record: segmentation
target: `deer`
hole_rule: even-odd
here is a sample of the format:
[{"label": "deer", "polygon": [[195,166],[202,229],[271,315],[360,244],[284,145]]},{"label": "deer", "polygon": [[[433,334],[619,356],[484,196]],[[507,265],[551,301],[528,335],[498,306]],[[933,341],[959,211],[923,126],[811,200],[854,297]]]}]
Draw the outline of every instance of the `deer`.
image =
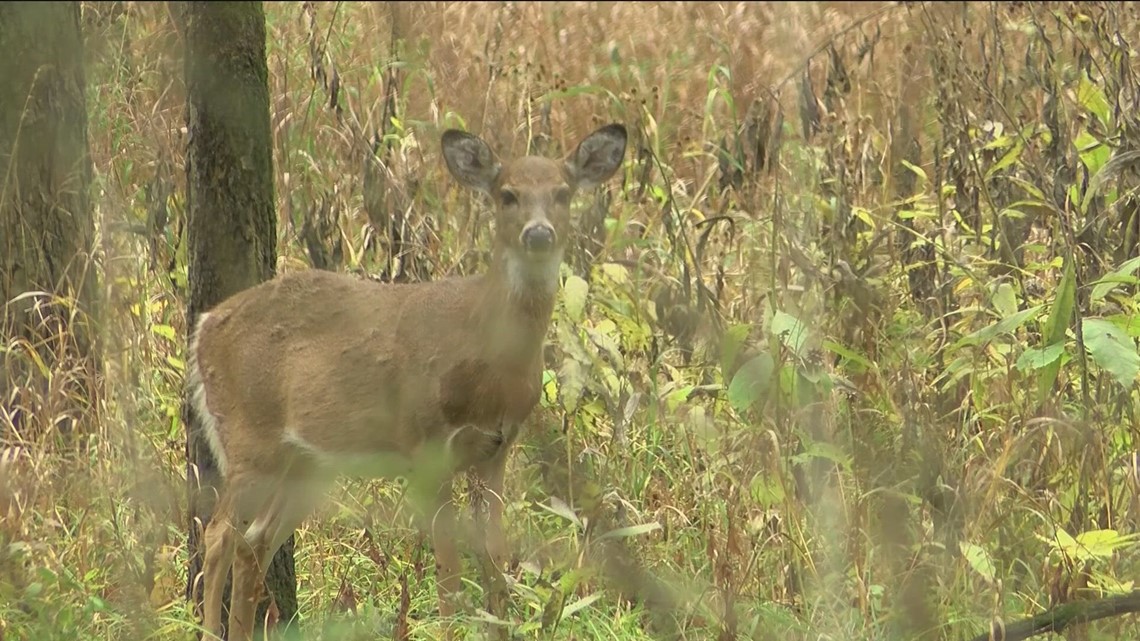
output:
[{"label": "deer", "polygon": [[504,163],[477,135],[450,128],[440,138],[443,159],[451,176],[461,185],[489,196],[495,208],[490,263],[483,273],[416,283],[379,283],[347,274],[312,269],[285,273],[235,294],[199,316],[190,335],[186,382],[194,422],[217,467],[213,510],[204,530],[201,580],[203,629],[221,639],[223,589],[232,569],[232,590],[227,629],[229,641],[250,641],[267,566],[277,550],[318,506],[334,482],[343,476],[420,479],[426,499],[422,525],[431,535],[441,618],[453,617],[462,580],[451,488],[455,476],[468,472],[479,482],[487,514],[479,535],[490,565],[501,573],[508,552],[502,528],[504,475],[509,453],[541,395],[544,344],[560,284],[560,267],[572,230],[570,207],[574,194],[606,183],[623,164],[628,133],[622,124],[607,124],[585,137],[562,159],[528,155]]}]

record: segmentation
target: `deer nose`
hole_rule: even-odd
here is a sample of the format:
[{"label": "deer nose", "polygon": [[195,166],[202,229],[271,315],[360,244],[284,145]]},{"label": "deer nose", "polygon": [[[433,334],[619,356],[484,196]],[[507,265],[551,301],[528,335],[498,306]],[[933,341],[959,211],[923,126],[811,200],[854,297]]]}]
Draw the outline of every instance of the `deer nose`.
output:
[{"label": "deer nose", "polygon": [[539,253],[546,252],[552,249],[554,245],[556,236],[555,231],[552,226],[544,222],[530,223],[525,227],[521,235],[521,242],[525,250],[529,253]]}]

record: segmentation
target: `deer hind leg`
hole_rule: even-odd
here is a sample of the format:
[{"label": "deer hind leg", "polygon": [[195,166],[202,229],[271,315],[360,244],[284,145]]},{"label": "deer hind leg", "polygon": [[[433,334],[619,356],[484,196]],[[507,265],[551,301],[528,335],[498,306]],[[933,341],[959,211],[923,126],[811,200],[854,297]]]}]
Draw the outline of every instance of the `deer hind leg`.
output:
[{"label": "deer hind leg", "polygon": [[223,489],[221,495],[204,533],[205,550],[203,568],[203,624],[207,633],[221,639],[223,632],[221,624],[223,595],[226,579],[233,562],[236,541],[233,521],[232,494],[228,487]]},{"label": "deer hind leg", "polygon": [[237,542],[229,625],[229,641],[247,641],[252,638],[257,606],[262,596],[265,575],[275,553],[301,523],[311,510],[318,495],[311,484],[290,483],[284,484],[280,481],[274,484],[275,490],[260,506],[256,518],[252,519],[241,540]]}]

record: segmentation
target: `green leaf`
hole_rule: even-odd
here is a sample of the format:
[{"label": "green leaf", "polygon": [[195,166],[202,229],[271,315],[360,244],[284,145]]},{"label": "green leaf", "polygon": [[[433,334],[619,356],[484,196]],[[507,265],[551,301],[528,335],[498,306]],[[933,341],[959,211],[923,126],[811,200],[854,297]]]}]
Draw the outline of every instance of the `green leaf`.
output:
[{"label": "green leaf", "polygon": [[1043,306],[1038,305],[1015,313],[1002,319],[997,322],[970,334],[959,340],[959,344],[970,345],[976,345],[988,343],[1000,335],[1014,332],[1032,317],[1037,315]]},{"label": "green leaf", "polygon": [[568,317],[572,320],[577,322],[583,320],[585,307],[589,286],[585,280],[576,275],[569,275],[566,279],[563,289],[563,298]]},{"label": "green leaf", "polygon": [[873,365],[869,359],[863,355],[834,341],[828,340],[822,341],[822,347],[838,355],[844,359],[856,365],[856,371],[860,373],[867,370],[873,369]]},{"label": "green leaf", "polygon": [[772,334],[779,338],[782,343],[798,356],[805,357],[804,349],[808,336],[807,326],[797,318],[782,311],[776,311],[771,319],[770,328]]},{"label": "green leaf", "polygon": [[590,605],[601,598],[603,596],[597,592],[586,597],[579,599],[565,607],[562,613],[562,618],[566,618]]},{"label": "green leaf", "polygon": [[[1063,342],[1074,309],[1075,299],[1075,276],[1072,257],[1067,257],[1064,262],[1063,273],[1048,317],[1043,328],[1042,347],[1046,347]],[[1038,403],[1044,404],[1051,394],[1061,366],[1061,360],[1058,359],[1043,367],[1038,382]]]},{"label": "green leaf", "polygon": [[583,524],[570,506],[557,496],[551,496],[549,505],[541,503],[538,504],[539,507],[551,513],[561,517],[581,528]]},{"label": "green leaf", "polygon": [[1111,374],[1121,386],[1131,388],[1140,370],[1140,356],[1137,352],[1134,340],[1114,324],[1104,319],[1090,318],[1082,320],[1082,335],[1084,343],[1097,365]]},{"label": "green leaf", "polygon": [[1117,269],[1107,274],[1093,284],[1091,295],[1091,301],[1100,301],[1109,293],[1120,284],[1135,284],[1140,283],[1140,281],[1132,275],[1140,266],[1140,257],[1136,257],[1125,262]]},{"label": "green leaf", "polygon": [[577,408],[582,392],[584,384],[584,375],[581,364],[575,358],[566,358],[563,362],[559,372],[559,388],[561,401],[565,411],[572,412]]},{"label": "green leaf", "polygon": [[607,532],[597,537],[594,541],[601,541],[607,539],[612,539],[627,538],[648,533],[662,528],[661,524],[656,522],[648,523],[618,528]]},{"label": "green leaf", "polygon": [[727,391],[727,397],[731,406],[741,413],[756,404],[762,399],[766,398],[771,386],[775,363],[770,354],[762,353],[747,362],[737,371],[730,384]]},{"label": "green leaf", "polygon": [[1110,106],[1103,90],[1091,81],[1087,73],[1082,73],[1077,90],[1077,100],[1079,104],[1098,118],[1105,127],[1109,127],[1110,111]]},{"label": "green leaf", "polygon": [[752,327],[750,324],[735,324],[726,329],[721,345],[721,363],[722,371],[727,372],[735,362],[740,350],[748,336]]},{"label": "green leaf", "polygon": [[959,547],[963,555],[971,567],[988,582],[992,583],[995,578],[995,567],[987,552],[979,546],[966,542],[960,542]]},{"label": "green leaf", "polygon": [[1024,351],[1018,359],[1015,367],[1024,372],[1039,369],[1056,361],[1061,356],[1064,351],[1064,343],[1057,343],[1044,348],[1031,348]]},{"label": "green leaf", "polygon": [[998,172],[1016,163],[1020,156],[1024,148],[1024,144],[1021,138],[1018,138],[1012,148],[1003,155],[986,173],[985,177],[987,180],[991,178]]},{"label": "green leaf", "polygon": [[156,324],[151,326],[151,330],[155,335],[174,341],[176,337],[175,329],[172,326],[163,324]]},{"label": "green leaf", "polygon": [[995,290],[992,300],[994,307],[1002,317],[1007,317],[1011,316],[1017,312],[1018,306],[1014,289],[1009,282],[1004,282],[999,284]]}]

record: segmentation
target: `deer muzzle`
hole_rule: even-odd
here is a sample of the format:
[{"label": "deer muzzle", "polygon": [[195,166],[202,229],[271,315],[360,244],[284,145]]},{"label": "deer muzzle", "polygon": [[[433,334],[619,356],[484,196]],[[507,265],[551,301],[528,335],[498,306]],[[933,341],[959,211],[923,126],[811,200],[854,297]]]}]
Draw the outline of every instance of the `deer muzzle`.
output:
[{"label": "deer muzzle", "polygon": [[545,254],[553,250],[556,240],[556,232],[550,224],[544,221],[532,221],[525,226],[520,236],[520,241],[522,246],[528,254]]}]

